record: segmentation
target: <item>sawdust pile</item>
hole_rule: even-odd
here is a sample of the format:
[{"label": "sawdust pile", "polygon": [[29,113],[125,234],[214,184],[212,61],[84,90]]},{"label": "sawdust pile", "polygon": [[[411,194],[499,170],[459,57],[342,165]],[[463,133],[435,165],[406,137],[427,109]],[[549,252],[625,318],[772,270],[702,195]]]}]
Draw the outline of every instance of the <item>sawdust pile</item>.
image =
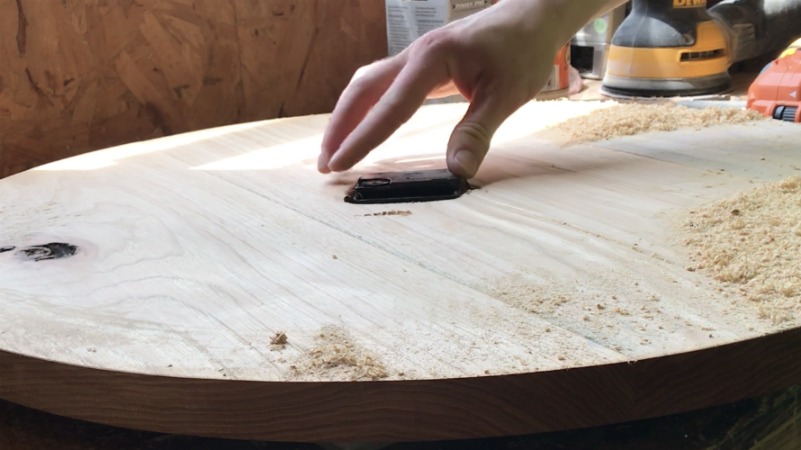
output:
[{"label": "sawdust pile", "polygon": [[316,339],[317,345],[305,354],[302,360],[292,368],[297,379],[312,381],[323,380],[362,381],[382,379],[387,377],[388,373],[381,362],[367,351],[357,346],[349,337],[346,331],[339,327],[333,326],[326,326],[321,329]]},{"label": "sawdust pile", "polygon": [[801,177],[792,177],[779,182],[765,185],[695,211],[684,226],[689,236],[684,243],[693,250],[692,258],[695,265],[688,269],[703,271],[750,300],[760,303],[761,315],[778,323],[794,318],[801,302]]},{"label": "sawdust pile", "polygon": [[625,103],[598,110],[587,115],[574,118],[556,125],[551,129],[565,135],[570,144],[603,140],[655,131],[672,131],[680,129],[699,129],[717,125],[738,124],[765,118],[756,111],[733,108],[691,108],[668,102],[656,104]]}]

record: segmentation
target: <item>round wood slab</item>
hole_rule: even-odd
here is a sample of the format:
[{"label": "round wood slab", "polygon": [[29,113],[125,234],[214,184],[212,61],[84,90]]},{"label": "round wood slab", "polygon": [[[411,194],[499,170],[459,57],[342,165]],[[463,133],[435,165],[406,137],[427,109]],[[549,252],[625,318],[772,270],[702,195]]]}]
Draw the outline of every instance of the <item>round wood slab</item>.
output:
[{"label": "round wood slab", "polygon": [[329,177],[316,173],[316,160],[326,115],[237,125],[122,146],[53,163],[0,181],[2,226],[0,266],[0,397],[29,406],[90,421],[164,432],[269,440],[361,442],[479,437],[559,430],[651,417],[723,403],[801,382],[801,330],[794,320],[777,325],[759,318],[758,307],[725,293],[702,273],[688,271],[680,224],[689,209],[748,188],[750,183],[775,180],[798,173],[801,127],[768,121],[736,126],[643,135],[584,145],[562,146],[546,126],[608,106],[602,103],[533,102],[521,110],[498,132],[493,149],[473,184],[480,186],[457,200],[393,205],[354,205],[343,202],[344,193],[360,174],[375,171],[443,167],[444,144],[465,105],[440,105],[423,108],[414,119],[352,172]]}]

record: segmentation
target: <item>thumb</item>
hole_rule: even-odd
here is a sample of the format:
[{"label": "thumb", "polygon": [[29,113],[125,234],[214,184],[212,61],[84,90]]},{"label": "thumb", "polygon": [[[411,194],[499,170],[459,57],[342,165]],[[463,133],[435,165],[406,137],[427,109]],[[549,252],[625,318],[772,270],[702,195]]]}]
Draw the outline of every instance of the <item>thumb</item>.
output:
[{"label": "thumb", "polygon": [[489,149],[493,135],[504,121],[513,113],[516,108],[510,108],[507,101],[502,99],[503,95],[497,96],[476,94],[463,119],[457,124],[450,137],[447,148],[447,164],[450,171],[456,175],[470,178],[475,175]]}]

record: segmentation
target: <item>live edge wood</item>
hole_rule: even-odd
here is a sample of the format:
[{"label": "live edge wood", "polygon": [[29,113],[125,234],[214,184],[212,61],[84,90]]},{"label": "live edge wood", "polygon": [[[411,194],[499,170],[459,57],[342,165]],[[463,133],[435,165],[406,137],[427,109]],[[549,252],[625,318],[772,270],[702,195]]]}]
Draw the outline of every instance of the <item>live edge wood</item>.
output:
[{"label": "live edge wood", "polygon": [[704,350],[634,362],[539,373],[445,380],[309,383],[184,379],[96,370],[49,362],[0,351],[0,396],[13,402],[62,415],[112,425],[161,432],[250,439],[310,442],[385,442],[503,436],[573,429],[648,418],[713,406],[763,394],[801,382],[801,329]]},{"label": "live edge wood", "polygon": [[[428,106],[350,174],[325,178],[315,170],[326,115],[233,125],[102,150],[43,166],[0,180],[0,214],[3,218],[0,263],[0,397],[35,408],[101,423],[174,433],[285,441],[386,441],[482,437],[561,430],[653,417],[729,402],[801,383],[799,316],[777,324],[760,314],[760,305],[728,292],[699,271],[689,271],[679,229],[688,210],[758,184],[798,174],[800,127],[775,121],[632,137],[566,147],[541,127],[606,107],[607,103],[533,102],[517,112],[496,135],[493,149],[473,182],[480,188],[456,200],[402,205],[350,205],[341,201],[348,185],[363,171],[442,166],[442,149],[466,105]],[[24,250],[51,241],[78,245],[74,256],[40,262]],[[274,349],[269,339],[281,330],[289,337],[285,347]]]},{"label": "live edge wood", "polygon": [[262,1],[168,0],[116,1],[82,0],[48,1],[31,0],[0,0],[0,178],[50,161],[117,144],[237,122],[327,112],[357,67],[387,55],[383,2],[372,0],[335,1],[325,0],[266,0]]}]

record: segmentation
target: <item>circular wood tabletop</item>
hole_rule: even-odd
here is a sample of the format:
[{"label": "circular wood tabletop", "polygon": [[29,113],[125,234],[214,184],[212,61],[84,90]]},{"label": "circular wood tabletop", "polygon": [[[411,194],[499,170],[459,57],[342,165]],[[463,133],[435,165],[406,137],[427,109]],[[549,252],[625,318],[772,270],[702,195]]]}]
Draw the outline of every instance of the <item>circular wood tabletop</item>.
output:
[{"label": "circular wood tabletop", "polygon": [[548,126],[588,113],[602,114],[608,102],[531,102],[502,127],[471,191],[457,199],[424,203],[353,205],[342,199],[359,175],[377,171],[444,167],[444,147],[450,130],[464,112],[464,104],[428,106],[353,171],[329,177],[316,173],[316,159],[327,116],[301,117],[223,127],[122,146],[56,162],[0,180],[0,308],[0,398],[70,417],[152,431],[254,439],[319,442],[358,442],[466,438],[552,431],[634,420],[715,405],[779,389],[801,381],[801,330],[795,317],[777,323],[764,317],[758,305],[741,298],[701,271],[691,271],[681,224],[690,210],[760,184],[799,174],[801,127],[769,121],[632,136],[593,143],[569,144]]}]

